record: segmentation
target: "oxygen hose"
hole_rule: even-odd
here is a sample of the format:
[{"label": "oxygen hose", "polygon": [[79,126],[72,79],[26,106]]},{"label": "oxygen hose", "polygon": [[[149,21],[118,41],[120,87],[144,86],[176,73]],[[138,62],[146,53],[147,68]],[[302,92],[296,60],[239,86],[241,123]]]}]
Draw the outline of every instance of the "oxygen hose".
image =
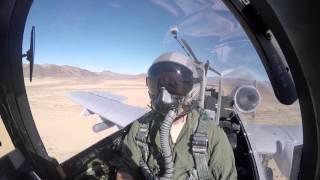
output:
[{"label": "oxygen hose", "polygon": [[165,117],[160,128],[160,145],[163,153],[164,161],[165,171],[163,176],[158,179],[163,180],[170,180],[173,178],[174,170],[174,166],[172,152],[170,145],[169,138],[170,140],[170,131],[172,124],[173,120],[177,117],[177,112],[174,110],[170,110]]}]

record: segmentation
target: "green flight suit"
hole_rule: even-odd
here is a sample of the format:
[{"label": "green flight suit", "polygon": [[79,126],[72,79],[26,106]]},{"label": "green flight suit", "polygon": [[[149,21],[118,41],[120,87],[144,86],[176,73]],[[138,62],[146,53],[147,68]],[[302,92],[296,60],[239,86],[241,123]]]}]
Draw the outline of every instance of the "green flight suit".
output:
[{"label": "green flight suit", "polygon": [[[149,121],[149,135],[147,139],[147,143],[149,148],[149,157],[147,163],[151,171],[158,176],[164,174],[163,161],[161,154],[160,141],[160,131],[161,121],[165,118],[158,113],[152,111],[133,123],[123,142],[122,151],[123,158],[121,161],[121,165],[118,169],[131,175],[136,179],[141,179],[141,172],[139,168],[139,162],[142,157],[141,149],[138,146],[135,138],[141,124],[146,121]],[[226,179],[228,180],[237,179],[237,175],[234,157],[232,149],[224,132],[221,128],[217,126],[211,121],[208,121],[208,156],[208,166],[212,176],[211,179]],[[180,132],[175,144],[171,144],[173,148],[174,170],[174,179],[187,179],[192,169],[196,169],[191,149],[191,139],[200,116],[198,110],[193,110],[188,116],[185,124]]]}]

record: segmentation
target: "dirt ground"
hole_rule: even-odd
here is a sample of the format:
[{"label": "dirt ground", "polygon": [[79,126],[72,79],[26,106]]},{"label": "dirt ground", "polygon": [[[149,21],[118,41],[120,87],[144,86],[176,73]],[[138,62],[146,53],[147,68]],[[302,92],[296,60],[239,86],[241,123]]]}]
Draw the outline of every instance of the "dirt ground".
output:
[{"label": "dirt ground", "polygon": [[107,91],[115,94],[124,96],[128,98],[126,102],[129,104],[142,107],[146,107],[149,102],[146,88],[140,79],[134,80],[110,80],[88,79],[50,79],[35,79],[32,83],[26,82],[27,92],[31,107],[33,116],[44,144],[49,154],[54,157],[60,162],[64,161],[100,140],[115,132],[113,128],[98,133],[92,132],[92,126],[99,122],[99,121],[96,115],[85,117],[81,114],[83,108],[69,99],[65,94],[72,91]]},{"label": "dirt ground", "polygon": [[1,119],[1,116],[0,118],[0,143],[1,141],[0,150],[0,158],[4,155],[12,151],[13,149],[14,151],[14,146],[9,136],[8,132],[7,132],[3,123]]},{"label": "dirt ground", "polygon": [[[141,78],[134,79],[108,80],[91,78],[86,79],[72,78],[63,78],[59,79],[47,78],[43,79],[34,79],[32,83],[26,80],[26,84],[27,92],[33,115],[37,127],[44,144],[50,156],[54,157],[60,162],[64,161],[100,140],[113,133],[116,129],[109,129],[96,134],[92,130],[92,126],[99,121],[96,115],[85,117],[81,115],[82,107],[69,99],[65,94],[72,91],[105,91],[124,96],[128,98],[126,102],[131,105],[142,107],[147,107],[149,100],[146,86],[145,85],[145,79]],[[291,107],[271,106],[270,103],[261,104],[263,106],[258,108],[254,122],[266,124],[295,124],[299,122],[299,112],[296,111],[297,106]],[[284,179],[278,171],[273,161],[271,165],[274,170],[274,177],[277,179]],[[0,155],[4,153],[1,149],[7,149],[8,152],[12,146],[8,145],[8,148],[0,148]],[[0,130],[0,138],[4,137],[5,131]],[[286,108],[288,113],[280,113]],[[2,125],[0,123],[0,129],[3,129]],[[4,141],[3,144],[11,144]],[[295,109],[293,112],[291,109]]]}]

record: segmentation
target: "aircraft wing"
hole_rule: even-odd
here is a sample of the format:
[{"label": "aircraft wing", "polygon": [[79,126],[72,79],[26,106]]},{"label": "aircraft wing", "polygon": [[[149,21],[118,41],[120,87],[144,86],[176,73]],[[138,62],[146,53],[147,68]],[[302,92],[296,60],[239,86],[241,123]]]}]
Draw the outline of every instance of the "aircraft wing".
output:
[{"label": "aircraft wing", "polygon": [[119,128],[122,128],[129,124],[143,115],[149,110],[146,109],[132,106],[122,103],[127,98],[109,93],[95,91],[91,92],[77,91],[73,92],[67,93],[67,96],[75,102],[83,106],[85,110],[85,115],[92,114],[97,114],[101,118],[103,122],[96,124],[93,128],[94,132],[98,132],[105,129],[115,125]]},{"label": "aircraft wing", "polygon": [[262,158],[273,158],[275,161],[282,174],[288,177],[292,177],[291,169],[296,168],[295,166],[299,166],[300,159],[295,159],[301,157],[300,155],[303,142],[302,137],[302,125],[264,125],[258,124],[244,123],[245,129],[252,148],[253,153],[259,154]]}]

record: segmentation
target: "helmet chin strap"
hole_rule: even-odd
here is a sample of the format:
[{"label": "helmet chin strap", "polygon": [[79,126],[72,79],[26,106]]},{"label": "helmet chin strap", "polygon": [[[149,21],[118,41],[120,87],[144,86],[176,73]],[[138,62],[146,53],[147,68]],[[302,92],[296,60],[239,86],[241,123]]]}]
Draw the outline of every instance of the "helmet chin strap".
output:
[{"label": "helmet chin strap", "polygon": [[185,106],[194,106],[196,102],[197,103],[199,102],[198,97],[199,99],[200,88],[200,84],[195,84],[193,88],[191,90],[183,99],[182,105],[183,104]]}]

